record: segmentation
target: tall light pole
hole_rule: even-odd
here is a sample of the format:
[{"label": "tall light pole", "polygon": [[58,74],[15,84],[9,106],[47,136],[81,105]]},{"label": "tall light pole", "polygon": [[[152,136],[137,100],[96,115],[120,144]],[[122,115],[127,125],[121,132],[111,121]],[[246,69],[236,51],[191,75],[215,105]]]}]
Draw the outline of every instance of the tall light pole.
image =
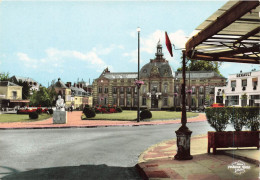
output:
[{"label": "tall light pole", "polygon": [[[141,31],[140,27],[137,28],[138,36],[138,81],[140,81],[140,71],[139,73],[140,65],[140,31]],[[137,106],[138,104],[137,111],[137,122],[140,122],[140,107],[139,98],[140,90],[140,86],[137,86]]]}]

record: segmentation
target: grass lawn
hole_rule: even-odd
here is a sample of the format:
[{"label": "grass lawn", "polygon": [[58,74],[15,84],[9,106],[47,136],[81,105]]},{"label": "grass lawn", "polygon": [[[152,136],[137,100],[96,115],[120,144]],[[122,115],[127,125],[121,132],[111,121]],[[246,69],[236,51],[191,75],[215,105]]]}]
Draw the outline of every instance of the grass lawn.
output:
[{"label": "grass lawn", "polygon": [[[93,118],[88,118],[88,120],[128,120],[126,121],[136,120],[137,116],[137,111],[133,111],[125,110],[121,113],[102,114],[95,114],[97,115]],[[146,120],[165,120],[176,119],[180,119],[181,117],[181,112],[165,111],[151,111],[152,113],[152,118]],[[187,118],[191,117],[198,116],[198,113],[187,112]],[[83,120],[87,120],[87,119],[84,114],[82,117]]]},{"label": "grass lawn", "polygon": [[53,116],[47,114],[43,114],[39,115],[39,118],[34,120],[30,119],[29,120],[29,115],[27,114],[0,114],[0,123],[3,122],[29,122],[42,120],[47,119]]}]

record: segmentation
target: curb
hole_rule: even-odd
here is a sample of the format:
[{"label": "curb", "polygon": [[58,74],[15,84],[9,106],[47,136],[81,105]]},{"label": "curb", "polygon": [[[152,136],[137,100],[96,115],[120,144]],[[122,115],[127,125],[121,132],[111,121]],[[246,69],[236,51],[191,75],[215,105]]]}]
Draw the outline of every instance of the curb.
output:
[{"label": "curb", "polygon": [[[75,126],[68,126],[52,127],[37,127],[39,126],[31,127],[16,127],[4,128],[0,128],[0,130],[11,130],[28,129],[58,129],[79,128],[96,128],[113,127],[122,127],[129,126],[127,127],[144,126],[148,126],[159,125],[176,124],[181,124],[181,122],[169,122],[167,123],[161,123],[141,124],[134,124],[118,125],[97,125]],[[206,120],[197,120],[199,121],[187,122],[188,123],[192,123],[203,122]]]},{"label": "curb", "polygon": [[260,166],[260,161],[258,160],[253,159],[246,157],[238,155],[237,155],[223,151],[224,152],[221,152],[219,153],[227,156],[236,158],[244,161],[250,163],[257,165],[259,168]]},{"label": "curb", "polygon": [[143,180],[149,180],[149,179],[147,175],[143,169],[143,168],[140,167],[139,163],[135,165],[135,167],[137,171]]}]

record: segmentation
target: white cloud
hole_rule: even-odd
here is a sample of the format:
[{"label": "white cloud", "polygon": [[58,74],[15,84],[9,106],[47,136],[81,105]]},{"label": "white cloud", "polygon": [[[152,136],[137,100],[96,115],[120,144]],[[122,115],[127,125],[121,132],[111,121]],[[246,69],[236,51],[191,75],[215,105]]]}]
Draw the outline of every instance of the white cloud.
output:
[{"label": "white cloud", "polygon": [[168,35],[173,45],[174,43],[175,47],[175,48],[180,49],[181,47],[181,49],[185,48],[185,45],[188,39],[188,38],[183,30],[179,30],[173,33],[169,33]]},{"label": "white cloud", "polygon": [[146,37],[141,37],[140,42],[140,46],[141,52],[145,52],[150,54],[154,54],[156,51],[156,45],[160,39],[161,45],[164,39],[164,32],[160,30],[156,30],[156,31]]},{"label": "white cloud", "polygon": [[70,50],[61,50],[54,48],[45,49],[46,55],[44,58],[40,59],[36,59],[30,58],[27,54],[19,52],[17,55],[18,59],[23,62],[24,65],[29,68],[39,68],[44,69],[45,67],[45,71],[49,72],[53,72],[59,70],[61,73],[66,68],[67,64],[71,63],[75,64],[79,64],[81,63],[83,67],[91,68],[95,68],[96,72],[100,72],[104,70],[104,68],[109,67],[110,69],[114,69],[110,66],[109,66],[99,57],[98,52],[101,52],[101,54],[105,54],[110,52],[114,48],[122,48],[122,46],[118,46],[112,45],[112,46],[104,50],[99,50],[96,48],[86,53],[78,52],[80,51]]},{"label": "white cloud", "polygon": [[21,60],[23,62],[26,67],[32,68],[36,69],[37,68],[39,64],[36,59],[29,58],[27,54],[23,53],[17,53],[17,55],[20,61]]},{"label": "white cloud", "polygon": [[[165,31],[159,30],[157,30],[152,33],[146,36],[141,36],[140,40],[140,44],[141,56],[143,53],[147,53],[150,58],[153,58],[155,53],[156,53],[156,47],[159,40],[163,47],[163,50],[165,58],[170,61],[170,63],[174,65],[175,66],[179,66],[179,62],[176,58],[177,51],[175,53],[173,48],[173,52],[174,56],[173,59],[169,54],[167,49],[165,46]],[[168,33],[168,35],[172,43],[173,44],[174,44],[176,49],[184,48],[184,46],[188,38],[187,38],[185,33],[182,29],[172,33]],[[130,52],[124,53],[123,56],[129,57],[129,62],[133,62],[137,63],[137,49]],[[137,32],[131,32],[130,35],[135,37],[136,33]]]},{"label": "white cloud", "polygon": [[[142,52],[146,52],[150,54],[154,54],[156,50],[156,46],[159,40],[162,45],[165,46],[165,31],[160,30],[156,30],[156,31],[152,33],[146,37],[141,37],[141,50]],[[188,38],[184,31],[182,30],[177,30],[176,32],[170,33],[168,31],[168,35],[170,39],[172,44],[174,44],[176,49],[185,48],[185,44],[188,39]]]}]

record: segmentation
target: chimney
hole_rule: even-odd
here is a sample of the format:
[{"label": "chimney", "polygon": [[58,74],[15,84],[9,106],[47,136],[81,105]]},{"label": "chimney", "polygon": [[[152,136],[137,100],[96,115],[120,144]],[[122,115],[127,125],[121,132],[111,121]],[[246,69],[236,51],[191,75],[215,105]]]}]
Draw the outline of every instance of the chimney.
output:
[{"label": "chimney", "polygon": [[77,84],[77,88],[79,88],[79,84]]},{"label": "chimney", "polygon": [[80,83],[80,88],[83,88],[83,85],[84,84]]},{"label": "chimney", "polygon": [[71,82],[67,82],[66,85],[69,89],[71,86]]},{"label": "chimney", "polygon": [[74,87],[76,87],[76,83],[74,83]]}]

